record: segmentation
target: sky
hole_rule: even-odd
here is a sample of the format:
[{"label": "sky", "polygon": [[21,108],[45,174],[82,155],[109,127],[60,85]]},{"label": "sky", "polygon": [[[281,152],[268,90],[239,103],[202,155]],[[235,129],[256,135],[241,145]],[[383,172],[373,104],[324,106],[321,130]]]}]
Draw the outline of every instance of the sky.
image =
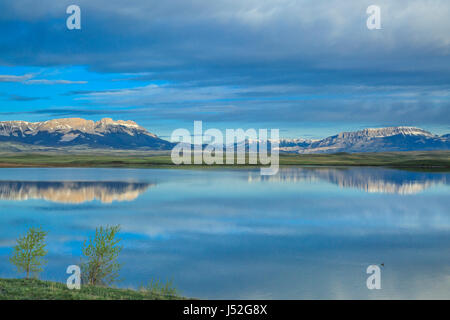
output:
[{"label": "sky", "polygon": [[[404,125],[420,127],[438,134],[450,133],[450,2],[446,0],[315,0],[170,0],[164,1],[142,0],[127,1],[109,0],[16,0],[0,1],[0,120],[42,121],[54,118],[80,117],[95,120],[106,117],[125,120],[133,120],[162,137],[167,137],[177,128],[193,129],[193,120],[202,120],[205,128],[256,128],[279,129],[282,137],[322,138],[340,132],[366,128]],[[66,26],[66,8],[74,3],[81,8],[81,30],[69,30]],[[381,8],[381,30],[368,30],[366,8],[374,4]]]}]

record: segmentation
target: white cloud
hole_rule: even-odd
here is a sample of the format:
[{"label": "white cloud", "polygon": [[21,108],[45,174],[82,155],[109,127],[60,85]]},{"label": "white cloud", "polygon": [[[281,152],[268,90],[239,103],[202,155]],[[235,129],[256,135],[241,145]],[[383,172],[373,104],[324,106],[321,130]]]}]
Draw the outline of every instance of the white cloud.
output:
[{"label": "white cloud", "polygon": [[26,74],[22,75],[0,75],[0,82],[20,82],[26,84],[44,84],[48,85],[61,84],[85,84],[88,82],[86,81],[77,81],[67,80],[57,79],[53,80],[45,79],[34,79],[32,78],[36,75],[32,74]]},{"label": "white cloud", "polygon": [[46,84],[50,85],[57,84],[85,84],[88,82],[86,81],[80,81],[62,80],[56,80],[40,79],[37,79],[33,80],[29,80],[24,83],[27,84]]},{"label": "white cloud", "polygon": [[27,74],[19,76],[15,75],[0,75],[0,82],[23,82],[28,80],[32,78],[34,76],[31,74]]}]

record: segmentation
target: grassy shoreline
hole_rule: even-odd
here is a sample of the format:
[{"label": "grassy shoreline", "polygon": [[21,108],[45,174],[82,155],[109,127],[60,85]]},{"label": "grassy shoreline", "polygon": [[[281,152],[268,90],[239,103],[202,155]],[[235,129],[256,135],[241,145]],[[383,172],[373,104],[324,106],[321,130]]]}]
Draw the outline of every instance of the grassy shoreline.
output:
[{"label": "grassy shoreline", "polygon": [[[70,154],[42,153],[6,153],[0,154],[0,168],[54,167],[107,168],[222,168],[255,168],[255,165],[173,165],[170,155],[152,154],[114,153],[108,154],[103,153],[97,154],[88,153]],[[438,169],[450,172],[450,151],[423,151],[421,152],[396,152],[374,153],[358,153],[350,154],[346,153],[330,154],[307,154],[303,155],[293,154],[280,154],[280,166],[378,166],[399,168]]]},{"label": "grassy shoreline", "polygon": [[185,300],[180,296],[171,296],[158,294],[142,290],[123,289],[106,287],[92,286],[82,286],[80,290],[69,290],[63,283],[33,279],[4,279],[0,278],[0,300]]}]

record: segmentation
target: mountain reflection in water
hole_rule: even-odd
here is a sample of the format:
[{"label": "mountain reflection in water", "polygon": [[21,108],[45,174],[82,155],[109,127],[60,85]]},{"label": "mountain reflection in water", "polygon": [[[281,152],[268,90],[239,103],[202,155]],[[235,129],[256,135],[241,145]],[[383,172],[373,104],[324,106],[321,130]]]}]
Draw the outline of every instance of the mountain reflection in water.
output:
[{"label": "mountain reflection in water", "polygon": [[20,201],[34,199],[42,199],[53,202],[76,204],[98,200],[104,203],[111,203],[114,201],[132,201],[136,199],[153,184],[147,183],[119,182],[96,182],[88,181],[84,182],[70,181],[55,182],[51,181],[0,181],[0,200],[11,200]]},{"label": "mountain reflection in water", "polygon": [[[184,296],[205,299],[448,299],[450,290],[449,266],[450,234],[450,173],[408,171],[376,167],[281,167],[278,175],[262,177],[258,168],[201,170],[189,169],[27,168],[0,168],[0,199],[15,199],[24,201],[0,200],[0,278],[14,278],[20,276],[8,260],[18,237],[32,226],[39,226],[48,232],[48,261],[40,278],[65,283],[67,266],[79,263],[84,241],[93,235],[99,226],[120,225],[124,248],[119,257],[121,282],[117,284],[123,288],[137,288],[152,278],[171,279]],[[382,269],[382,290],[367,290],[368,265],[385,263]],[[61,205],[54,201],[76,203],[94,200],[88,204]],[[100,202],[114,202],[108,205]]]},{"label": "mountain reflection in water", "polygon": [[405,171],[383,168],[375,168],[371,167],[367,168],[362,167],[348,168],[307,168],[294,167],[290,168],[280,168],[277,175],[269,176],[262,176],[254,172],[250,172],[248,178],[249,183],[262,181],[294,183],[302,182],[325,181],[335,184],[342,188],[355,188],[370,193],[386,193],[406,195],[419,193],[430,187],[441,184],[445,185],[450,183],[447,173],[436,173],[430,174],[425,172]]}]

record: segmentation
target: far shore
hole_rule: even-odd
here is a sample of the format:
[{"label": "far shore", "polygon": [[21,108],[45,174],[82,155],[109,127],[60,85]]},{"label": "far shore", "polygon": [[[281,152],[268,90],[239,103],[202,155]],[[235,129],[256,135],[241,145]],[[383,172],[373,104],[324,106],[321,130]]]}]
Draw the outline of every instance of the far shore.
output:
[{"label": "far shore", "polygon": [[[180,169],[185,168],[190,169],[221,168],[258,168],[261,166],[248,164],[226,165],[217,164],[213,165],[192,165],[188,164],[180,165],[173,164],[169,153],[159,152],[105,151],[96,152],[62,153],[45,152],[41,153],[0,153],[0,168],[89,168],[175,168]],[[431,170],[450,171],[450,151],[415,151],[413,152],[354,153],[318,154],[280,154],[279,162],[281,167],[290,166],[363,166],[386,167],[410,169]]]}]

